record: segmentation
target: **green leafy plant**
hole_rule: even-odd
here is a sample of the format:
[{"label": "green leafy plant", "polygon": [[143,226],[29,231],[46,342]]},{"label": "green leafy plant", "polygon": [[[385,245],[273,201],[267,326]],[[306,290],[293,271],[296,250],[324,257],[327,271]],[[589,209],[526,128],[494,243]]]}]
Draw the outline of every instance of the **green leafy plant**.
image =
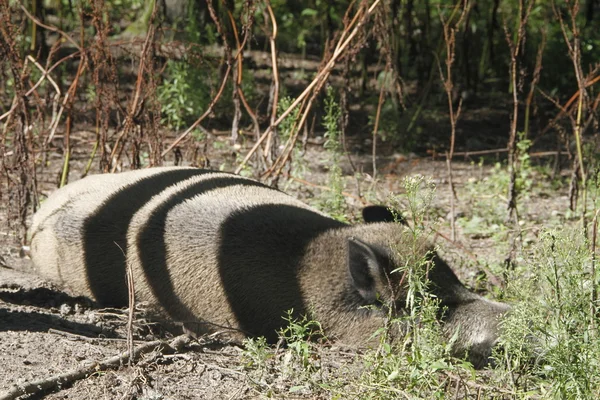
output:
[{"label": "green leafy plant", "polygon": [[266,341],[265,337],[260,337],[256,338],[246,338],[243,343],[243,348],[242,359],[246,368],[252,369],[265,370],[268,360],[273,357],[273,353]]},{"label": "green leafy plant", "polygon": [[206,71],[200,71],[184,61],[180,61],[168,60],[165,72],[166,77],[162,83],[157,89],[159,101],[161,105],[162,120],[165,124],[174,129],[179,129],[184,125],[190,123],[205,110],[210,102],[210,88],[206,85],[206,81],[205,77]]},{"label": "green leafy plant", "polygon": [[310,318],[305,315],[297,318],[293,314],[293,310],[287,310],[287,316],[283,319],[288,322],[287,326],[280,331],[280,336],[284,341],[294,357],[307,372],[312,372],[319,367],[312,362],[312,357],[314,353],[315,339],[325,337],[320,323]]},{"label": "green leafy plant", "polygon": [[599,302],[597,293],[600,288],[588,242],[579,230],[544,230],[530,261],[521,268],[512,272],[509,282],[508,292],[518,301],[502,325],[502,341],[505,352],[497,355],[500,371],[504,371],[506,379],[516,392],[524,394],[536,390],[546,398],[566,399],[595,398],[600,391],[600,377],[597,372],[600,368],[600,339],[597,332]]},{"label": "green leafy plant", "polygon": [[[507,195],[510,181],[510,175],[506,166],[498,161],[494,166],[489,174],[481,178],[472,177],[468,179],[464,189],[466,195],[462,197],[467,201],[469,213],[458,220],[465,233],[480,236],[504,235],[506,228],[505,224]],[[518,200],[528,200],[533,189],[533,169],[528,152],[531,142],[520,134],[521,139],[517,143],[517,159],[515,187]],[[522,210],[527,202],[518,202]],[[479,161],[479,167],[483,170],[483,160]]]},{"label": "green leafy plant", "polygon": [[[430,257],[422,255],[419,248],[424,236],[429,235],[430,230],[425,227],[425,220],[435,192],[435,187],[432,181],[421,176],[407,177],[403,183],[406,195],[391,197],[391,204],[398,209],[402,203],[408,205],[408,220],[412,222],[411,226],[406,228],[412,233],[413,245],[408,244],[401,249],[394,249],[409,257],[406,263],[394,272],[402,275],[407,286],[406,306],[402,315],[390,319],[389,328],[377,331],[382,340],[378,349],[366,354],[363,360],[366,366],[366,372],[361,376],[360,385],[369,389],[369,398],[386,399],[395,399],[400,395],[406,398],[445,398],[447,390],[440,382],[440,374],[447,371],[472,371],[470,364],[466,363],[456,365],[449,363],[449,344],[444,340],[438,316],[440,312],[439,300],[428,292],[427,271],[432,268]],[[392,345],[386,341],[387,333],[391,327],[403,335]]]},{"label": "green leafy plant", "polygon": [[325,193],[325,198],[321,205],[322,208],[334,218],[343,222],[348,222],[347,216],[347,205],[345,201],[343,193],[344,189],[344,182],[340,165],[340,160],[342,153],[340,138],[341,134],[339,123],[341,116],[341,110],[335,99],[334,89],[330,86],[326,90],[325,105],[325,113],[323,117],[323,125],[325,129],[324,135],[325,139],[324,148],[328,152],[330,159],[329,166],[328,185],[332,190]]}]

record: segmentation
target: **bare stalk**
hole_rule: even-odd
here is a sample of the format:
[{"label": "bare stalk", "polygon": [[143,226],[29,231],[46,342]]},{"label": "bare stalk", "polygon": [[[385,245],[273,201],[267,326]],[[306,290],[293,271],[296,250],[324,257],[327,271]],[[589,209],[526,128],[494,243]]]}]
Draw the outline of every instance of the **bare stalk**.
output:
[{"label": "bare stalk", "polygon": [[185,131],[166,149],[162,152],[161,157],[163,157],[167,154],[192,132],[213,110],[214,106],[216,105],[220,98],[223,93],[225,87],[231,70],[231,65],[228,65],[227,69],[225,73],[219,89],[217,93],[209,105],[206,111]]},{"label": "bare stalk", "polygon": [[509,47],[511,59],[510,68],[510,80],[512,88],[513,100],[513,108],[508,145],[508,163],[510,179],[507,208],[508,212],[507,219],[513,217],[517,218],[517,199],[516,176],[517,168],[515,155],[516,151],[516,142],[517,130],[519,99],[518,95],[522,87],[523,82],[518,79],[518,73],[519,63],[522,52],[522,48],[525,38],[528,19],[535,1],[530,0],[528,4],[525,4],[527,0],[519,0],[518,14],[519,12],[518,26],[516,32],[516,38],[513,40],[506,22],[504,24],[505,36]]},{"label": "bare stalk", "polygon": [[[245,33],[243,44],[240,43],[238,31],[232,13],[228,10],[228,15],[232,26],[237,48],[236,61],[236,69],[237,73],[235,82],[239,99],[242,103],[247,113],[253,121],[253,127],[256,139],[258,139],[260,135],[260,128],[257,116],[248,103],[246,99],[241,85],[243,76],[243,48],[248,38],[250,31],[249,26],[246,27],[246,35]],[[233,136],[233,128],[232,130],[232,138]]]},{"label": "bare stalk", "polygon": [[377,173],[376,159],[377,139],[377,134],[379,126],[381,111],[384,102],[385,96],[385,90],[387,83],[388,70],[386,68],[385,74],[385,78],[381,84],[378,102],[373,130],[372,135],[372,155],[373,181],[375,181]]},{"label": "bare stalk", "polygon": [[[586,220],[587,204],[587,178],[584,164],[581,135],[582,135],[582,118],[587,106],[587,100],[586,81],[581,64],[580,32],[577,23],[577,17],[580,7],[579,0],[575,0],[566,2],[568,11],[570,16],[570,26],[568,27],[562,17],[561,12],[557,8],[554,0],[552,0],[552,6],[554,14],[558,19],[568,51],[569,56],[572,61],[577,82],[579,94],[576,118],[571,120],[577,147],[577,156],[579,173],[581,178],[581,187],[583,192],[582,225],[586,238],[587,236],[587,224]],[[567,30],[570,29],[570,34]]]},{"label": "bare stalk", "polygon": [[[263,133],[260,138],[253,147],[247,154],[235,171],[238,174],[260,145],[277,126],[315,89],[322,87],[323,83],[327,80],[337,60],[365,24],[367,19],[380,2],[382,0],[375,0],[371,6],[364,12],[362,12],[361,17],[355,25],[351,32],[347,35],[343,33],[341,37],[343,42],[337,46],[334,52],[329,60],[313,80],[297,98],[292,103]],[[349,26],[344,29],[347,31],[351,28]]]},{"label": "bare stalk", "polygon": [[446,56],[445,63],[446,67],[445,76],[440,65],[439,59],[437,59],[440,76],[447,96],[450,122],[451,126],[450,148],[446,155],[449,188],[451,193],[450,200],[450,205],[451,237],[453,241],[456,239],[455,214],[455,204],[456,194],[453,182],[452,165],[452,159],[454,155],[455,140],[456,134],[456,125],[461,113],[462,105],[462,96],[460,99],[457,107],[455,111],[452,96],[454,83],[452,73],[452,67],[455,61],[456,33],[460,28],[468,14],[471,4],[466,0],[456,22],[454,21],[462,2],[458,2],[454,8],[448,20],[444,20],[443,14],[440,11],[440,18],[443,28],[443,37],[446,48]]},{"label": "bare stalk", "polygon": [[272,26],[270,37],[271,61],[273,78],[272,105],[270,124],[270,129],[264,151],[267,159],[271,159],[272,137],[277,125],[275,122],[277,116],[277,112],[279,99],[279,76],[276,53],[276,40],[278,29],[277,23],[273,11],[269,2],[267,0],[267,7],[268,13]]}]

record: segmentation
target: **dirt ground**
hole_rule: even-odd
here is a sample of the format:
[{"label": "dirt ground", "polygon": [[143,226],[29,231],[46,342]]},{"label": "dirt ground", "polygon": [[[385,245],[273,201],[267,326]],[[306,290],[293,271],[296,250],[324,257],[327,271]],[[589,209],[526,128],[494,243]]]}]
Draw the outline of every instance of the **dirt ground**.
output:
[{"label": "dirt ground", "polygon": [[[40,380],[110,358],[126,350],[126,310],[98,309],[85,299],[73,297],[39,278],[32,271],[30,261],[6,230],[0,237],[0,397],[14,386]],[[331,398],[336,394],[324,389],[317,390],[296,385],[292,374],[259,374],[246,367],[241,347],[218,342],[218,338],[207,338],[190,344],[176,354],[163,354],[157,351],[146,353],[137,364],[94,373],[86,378],[45,393],[40,397],[56,399],[236,399],[272,397],[281,398]],[[432,177],[438,188],[433,207],[442,234],[449,237],[448,213],[450,209],[450,193],[447,183],[446,162],[417,157],[396,155],[380,158],[378,183],[375,187],[376,196],[382,203],[389,193],[401,192],[401,177],[418,174]],[[494,250],[495,244],[488,238],[463,234],[459,229],[458,241],[462,246],[456,246],[443,239],[437,239],[460,278],[469,285],[477,287],[476,278],[486,266],[507,256]],[[322,192],[318,185],[326,185],[327,173],[320,165],[326,165],[328,155],[310,148],[305,158],[311,161],[307,173],[301,178],[312,184],[290,180],[279,187],[310,202]],[[329,376],[344,376],[348,379],[360,373],[362,366],[356,359],[357,349],[341,349],[334,346],[320,350],[321,378],[325,382]],[[540,195],[531,200],[535,207],[528,207],[520,217],[525,220],[542,222],[547,218],[568,208],[566,188],[548,195]],[[469,179],[479,179],[489,173],[489,167],[480,168],[468,162],[458,162],[454,162],[454,181],[459,191]],[[135,324],[136,345],[159,338],[169,339],[173,335],[146,321],[140,313]],[[49,173],[40,178],[41,193],[49,194],[55,186],[55,176]],[[71,179],[76,179],[86,159],[75,154]],[[369,156],[354,157],[354,163],[367,172],[372,161]],[[355,193],[356,178],[346,176],[346,192]],[[353,212],[358,216],[360,203],[349,196],[348,201]],[[370,185],[367,173],[358,175],[363,190]],[[468,202],[458,199],[457,212],[464,212]],[[538,231],[532,228],[527,234],[535,237]],[[351,172],[345,160],[344,172]]]}]

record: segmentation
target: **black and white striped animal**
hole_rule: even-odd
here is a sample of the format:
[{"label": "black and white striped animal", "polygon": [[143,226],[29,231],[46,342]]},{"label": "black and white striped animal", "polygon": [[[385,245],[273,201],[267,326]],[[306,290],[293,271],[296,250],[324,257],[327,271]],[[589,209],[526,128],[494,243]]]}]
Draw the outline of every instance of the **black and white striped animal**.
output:
[{"label": "black and white striped animal", "polygon": [[[328,337],[350,344],[366,344],[374,332],[383,325],[389,306],[404,307],[406,287],[400,284],[402,274],[393,271],[414,262],[414,249],[423,256],[432,249],[426,240],[415,243],[407,227],[396,222],[377,222],[372,219],[388,219],[384,208],[364,212],[368,224],[351,226],[337,221],[284,193],[253,180],[230,174],[192,168],[164,167],[120,173],[90,176],[58,190],[45,201],[33,219],[31,248],[34,265],[40,274],[65,286],[74,293],[87,296],[105,306],[128,306],[126,266],[132,267],[137,299],[148,303],[171,320],[201,325],[209,331],[215,327],[230,327],[247,335],[262,336],[274,342],[286,311],[293,309],[296,315],[311,313],[322,325]],[[484,363],[497,339],[498,317],[508,310],[507,305],[490,301],[467,290],[444,261],[434,254],[435,267],[430,271],[431,289],[441,300],[446,310],[442,318],[447,336],[455,336],[454,351],[460,355],[469,349],[471,360],[478,365]]]}]

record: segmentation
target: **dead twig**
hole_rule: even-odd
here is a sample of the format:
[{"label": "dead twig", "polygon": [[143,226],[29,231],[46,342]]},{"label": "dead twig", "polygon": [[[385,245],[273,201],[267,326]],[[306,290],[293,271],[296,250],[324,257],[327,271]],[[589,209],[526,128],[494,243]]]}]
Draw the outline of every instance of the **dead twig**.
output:
[{"label": "dead twig", "polygon": [[[552,99],[551,101],[561,110],[547,125],[541,132],[538,138],[542,136],[562,118],[567,114],[569,109],[580,96],[580,92],[579,88],[563,106],[557,103]],[[600,81],[600,74],[585,83],[585,88],[589,87]],[[547,99],[549,96],[542,92]],[[537,90],[541,92],[540,88]]]},{"label": "dead twig", "polygon": [[511,60],[510,65],[510,82],[512,87],[513,103],[513,111],[511,117],[510,131],[508,143],[508,164],[510,177],[507,210],[507,220],[514,216],[515,224],[518,225],[517,194],[516,179],[517,169],[516,150],[517,127],[519,111],[519,93],[522,89],[524,79],[518,76],[519,64],[524,50],[523,45],[526,38],[526,27],[535,1],[531,1],[526,5],[526,0],[519,0],[518,11],[518,26],[515,33],[511,33],[505,21],[504,25],[505,39],[509,47]]},{"label": "dead twig", "polygon": [[[74,79],[65,97],[61,110],[67,109],[67,115],[65,123],[64,146],[64,157],[63,168],[60,181],[60,187],[64,186],[67,182],[71,152],[70,141],[70,137],[72,122],[71,114],[73,103],[79,82],[80,79],[87,66],[87,56],[85,52],[82,52],[80,62]],[[84,40],[85,30],[81,29],[80,32],[80,41],[81,45],[80,49],[84,46]],[[59,113],[52,134],[55,132],[60,120],[60,111]],[[80,21],[83,26],[83,8],[80,11]],[[46,144],[50,142],[47,140]]]},{"label": "dead twig", "polygon": [[546,29],[541,29],[542,36],[541,43],[540,43],[536,57],[536,61],[534,69],[533,78],[531,82],[529,91],[528,95],[526,99],[525,110],[524,133],[525,137],[529,137],[529,131],[530,111],[534,96],[536,87],[540,79],[541,75],[542,63],[544,50],[546,45]]},{"label": "dead twig", "polygon": [[372,135],[372,164],[373,172],[372,176],[374,182],[376,179],[377,171],[376,160],[377,138],[377,134],[379,126],[381,111],[384,102],[385,96],[385,90],[387,82],[388,70],[386,67],[385,73],[385,77],[381,85],[378,102],[373,130]]},{"label": "dead twig", "polygon": [[446,72],[444,76],[439,59],[436,56],[440,77],[447,95],[450,122],[451,126],[450,148],[446,155],[446,160],[448,175],[448,181],[450,192],[450,209],[451,233],[453,242],[456,238],[455,217],[455,204],[456,194],[453,181],[452,166],[452,161],[454,154],[456,131],[457,122],[460,116],[462,105],[462,97],[460,98],[457,109],[454,108],[453,95],[454,82],[452,74],[452,68],[455,60],[456,38],[456,33],[469,13],[471,5],[468,1],[463,4],[463,8],[455,23],[455,17],[462,2],[458,2],[454,8],[449,18],[445,20],[443,15],[440,11],[440,19],[443,29],[443,37],[446,48],[446,60],[445,58]]},{"label": "dead twig", "polygon": [[[588,95],[586,89],[586,83],[588,80],[584,75],[581,63],[581,43],[580,32],[577,21],[577,16],[579,13],[580,5],[579,0],[575,0],[567,3],[567,10],[571,19],[569,28],[563,19],[561,11],[557,9],[555,1],[552,1],[552,9],[554,14],[557,18],[566,44],[569,56],[572,62],[578,87],[578,102],[576,115],[575,119],[571,118],[571,123],[576,143],[577,158],[577,164],[573,165],[575,169],[579,168],[580,182],[583,194],[582,211],[581,217],[584,234],[587,238],[587,224],[586,220],[587,204],[587,177],[583,157],[582,141],[581,137],[582,133],[582,120],[586,118],[584,114],[588,109]],[[577,174],[575,171],[572,177],[577,178]]]},{"label": "dead twig", "polygon": [[278,31],[277,23],[272,9],[268,1],[266,5],[268,11],[269,17],[271,21],[272,27],[270,38],[271,60],[273,80],[272,101],[272,106],[270,122],[270,126],[272,127],[268,133],[267,142],[265,146],[265,154],[268,160],[271,156],[271,149],[272,137],[276,124],[275,123],[277,116],[279,97],[279,76],[276,53],[276,39]]},{"label": "dead twig", "polygon": [[63,37],[68,41],[83,54],[82,48],[76,41],[63,31],[58,28],[42,23],[39,19],[34,16],[19,2],[19,6],[29,19],[39,26],[46,29],[57,33]]},{"label": "dead twig", "polygon": [[[367,19],[382,0],[375,0],[373,4],[366,10],[352,31],[347,38],[339,43],[330,59],[309,85],[305,89],[279,117],[264,132],[236,169],[234,173],[239,173],[253,154],[274,128],[280,124],[316,87],[322,86],[324,81],[326,81],[338,58],[343,52],[358,33],[361,27],[365,24]],[[342,34],[342,39],[346,36]]]},{"label": "dead twig", "polygon": [[[246,33],[244,37],[243,43],[240,43],[238,32],[232,13],[228,10],[227,11],[232,26],[237,48],[236,63],[237,76],[235,81],[236,85],[236,89],[239,99],[253,122],[253,129],[255,134],[255,138],[258,139],[260,135],[260,128],[257,116],[248,103],[241,86],[243,75],[243,48],[248,38],[250,31],[250,26],[246,27]],[[232,127],[232,140],[233,138],[233,133],[234,129]]]},{"label": "dead twig", "polygon": [[590,301],[590,317],[591,325],[594,329],[590,330],[593,332],[596,332],[596,320],[598,317],[597,305],[598,301],[596,263],[597,259],[596,252],[597,232],[598,228],[598,214],[600,213],[600,209],[597,209],[592,222],[592,232],[591,255],[591,267],[592,289]]},{"label": "dead twig", "polygon": [[227,69],[225,73],[220,87],[217,93],[209,105],[206,111],[184,132],[166,149],[161,153],[161,157],[163,157],[167,154],[184,139],[212,112],[214,107],[219,100],[223,92],[225,87],[228,80],[231,69],[231,65],[228,65]]},{"label": "dead twig", "polygon": [[[49,74],[57,67],[65,61],[80,55],[79,51],[76,52],[64,57],[60,60],[53,64],[49,69],[43,70],[43,74],[35,84],[25,93],[25,97],[30,95],[43,83],[46,78],[49,78]],[[16,103],[13,102],[13,104],[9,110],[0,116],[0,121],[8,117],[16,108]],[[28,58],[32,56],[28,56]]]},{"label": "dead twig", "polygon": [[[135,310],[136,299],[135,296],[135,289],[133,272],[131,264],[128,261],[126,271],[127,278],[128,296],[128,304],[127,333],[127,344],[128,352],[132,355],[134,347],[133,334],[133,325]],[[120,246],[115,242],[114,242],[121,250],[124,256],[126,256]],[[131,359],[128,360],[128,365],[131,366]]]},{"label": "dead twig", "polygon": [[278,176],[288,160],[291,156],[299,131],[304,124],[307,116],[312,106],[314,96],[311,96],[311,98],[308,102],[308,105],[306,100],[300,105],[300,110],[304,110],[301,114],[299,113],[294,122],[290,130],[291,134],[284,146],[283,150],[276,160],[274,161],[272,167],[262,174],[263,178],[269,177],[276,170],[274,175]]},{"label": "dead twig", "polygon": [[157,351],[163,354],[174,353],[182,350],[191,342],[191,338],[187,335],[181,335],[168,342],[162,340],[158,340],[146,343],[137,347],[131,352],[128,351],[99,362],[95,361],[71,371],[35,381],[17,384],[3,394],[0,394],[0,400],[14,400],[21,396],[26,395],[39,394],[49,390],[57,389],[63,386],[85,378],[94,373],[111,369],[116,369],[125,364],[131,359],[135,361],[145,354],[153,351]]},{"label": "dead twig", "polygon": [[134,122],[140,110],[143,99],[140,101],[142,88],[144,80],[146,64],[151,62],[150,57],[150,53],[156,32],[156,28],[153,22],[155,20],[157,11],[157,3],[154,1],[153,10],[150,19],[148,31],[141,51],[136,83],[136,89],[123,125],[123,127],[114,144],[110,157],[110,161],[112,164],[111,173],[117,169],[119,156],[122,150],[119,146],[120,142],[133,128]]}]

